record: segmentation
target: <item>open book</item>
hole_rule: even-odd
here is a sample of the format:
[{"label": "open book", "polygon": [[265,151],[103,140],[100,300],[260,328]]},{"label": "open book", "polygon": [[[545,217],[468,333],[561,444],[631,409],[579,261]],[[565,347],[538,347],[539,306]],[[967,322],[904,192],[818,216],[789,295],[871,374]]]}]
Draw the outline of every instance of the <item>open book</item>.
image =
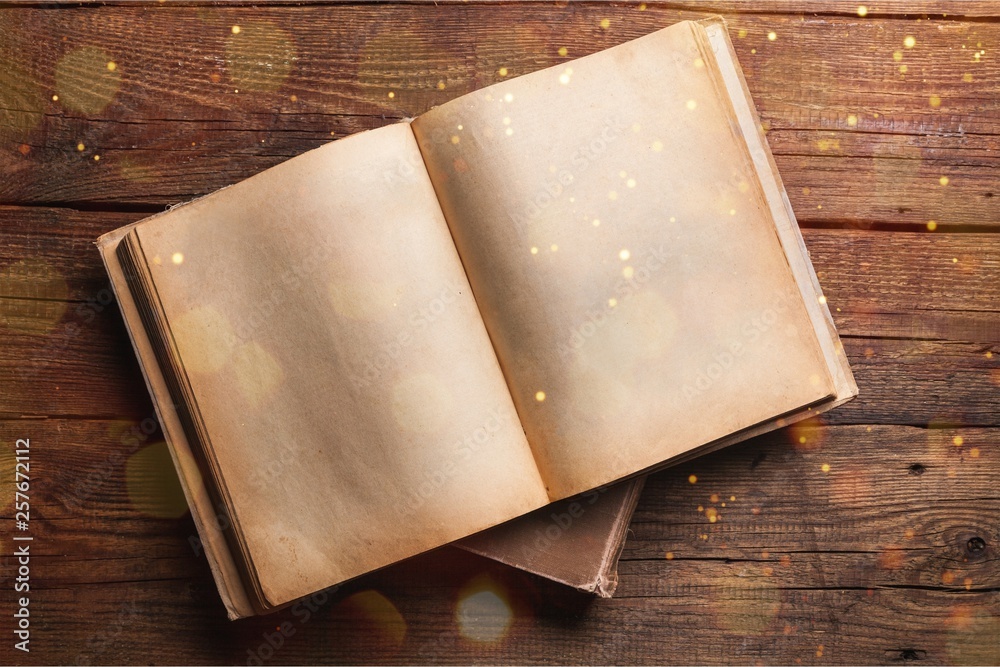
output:
[{"label": "open book", "polygon": [[[509,521],[547,505],[813,415],[857,395],[857,390],[760,128],[722,21],[684,22],[606,51],[467,94],[415,119],[335,141],[216,193],[101,238],[101,247],[224,597],[233,616],[262,612],[372,570]],[[490,550],[479,535],[469,548]]]}]

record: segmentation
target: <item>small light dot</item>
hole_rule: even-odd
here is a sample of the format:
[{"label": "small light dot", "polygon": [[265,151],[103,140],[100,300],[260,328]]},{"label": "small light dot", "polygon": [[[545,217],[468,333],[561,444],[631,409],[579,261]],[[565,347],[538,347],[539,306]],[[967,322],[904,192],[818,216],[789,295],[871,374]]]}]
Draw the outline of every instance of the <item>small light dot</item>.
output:
[{"label": "small light dot", "polygon": [[827,463],[822,463],[821,468],[822,472],[827,473],[830,469],[830,465]]},{"label": "small light dot", "polygon": [[511,123],[511,119],[509,117],[505,117],[501,120],[504,125],[508,125]]},{"label": "small light dot", "polygon": [[505,133],[507,136],[511,136],[513,133],[513,129],[508,127],[507,129],[506,127]]},{"label": "small light dot", "polygon": [[595,218],[592,222],[592,224],[595,228],[596,227],[600,225],[600,220]]},{"label": "small light dot", "polygon": [[539,250],[537,247],[531,247],[530,252],[534,255],[538,254]]},{"label": "small light dot", "polygon": [[671,560],[674,559],[674,555],[673,552],[667,552],[666,554],[666,558],[667,560]]},{"label": "small light dot", "polygon": [[172,262],[175,264],[181,264],[184,260],[184,255],[180,252],[175,252],[172,256]]},{"label": "small light dot", "polygon": [[939,179],[939,183],[943,186],[947,186],[949,182],[949,178],[946,176],[941,176]]},{"label": "small light dot", "polygon": [[507,76],[508,72],[508,70],[506,67],[502,67],[498,70],[498,74],[503,77]]},{"label": "small light dot", "polygon": [[964,73],[962,77],[963,82],[967,83],[971,83],[973,80],[973,75],[970,73]]},{"label": "small light dot", "polygon": [[978,448],[974,447],[969,450],[970,457],[973,458],[978,458],[980,454],[980,450]]},{"label": "small light dot", "polygon": [[935,220],[932,220],[928,221],[926,226],[929,231],[933,231],[937,228],[937,224]]},{"label": "small light dot", "polygon": [[513,101],[514,97],[511,93],[506,93],[503,100],[509,103]]},{"label": "small light dot", "polygon": [[563,46],[558,49],[558,55],[562,57],[566,57],[568,55],[568,51],[567,47]]},{"label": "small light dot", "polygon": [[106,66],[108,70],[113,72],[117,69],[117,65],[114,61],[109,61]]},{"label": "small light dot", "polygon": [[691,474],[688,478],[689,483],[694,485],[697,481],[697,476],[693,474]]},{"label": "small light dot", "polygon": [[742,39],[746,37],[748,33],[746,29],[740,29],[738,32],[738,38]]},{"label": "small light dot", "polygon": [[94,161],[99,161],[100,159],[100,155],[95,154],[93,157]]},{"label": "small light dot", "polygon": [[658,140],[653,142],[652,147],[653,151],[658,152],[662,151],[663,147],[663,145],[661,141]]},{"label": "small light dot", "polygon": [[622,249],[619,253],[619,258],[623,261],[627,261],[630,257],[630,252],[626,249]]},{"label": "small light dot", "polygon": [[238,34],[242,31],[239,25],[235,25],[231,27],[232,34]]},{"label": "small light dot", "polygon": [[553,252],[557,252],[558,250],[558,245],[556,244],[552,244],[550,247],[550,251]]},{"label": "small light dot", "polygon": [[439,81],[437,84],[437,88],[440,90],[444,90],[446,87],[446,85],[444,81]]},{"label": "small light dot", "polygon": [[757,52],[755,48],[752,48],[751,50],[751,54],[756,54],[756,52]]},{"label": "small light dot", "polygon": [[298,101],[298,100],[297,96],[293,94],[293,95],[290,96],[290,101],[293,102],[293,103]]},{"label": "small light dot", "polygon": [[701,58],[696,58],[694,62],[694,66],[697,68],[703,68],[705,64],[703,59]]},{"label": "small light dot", "polygon": [[633,179],[628,179],[626,183],[627,187],[630,188],[634,188],[636,185],[636,181]]},{"label": "small light dot", "polygon": [[608,303],[609,307],[613,308],[617,306],[617,300],[614,298],[609,298]]},{"label": "small light dot", "polygon": [[936,108],[940,106],[941,102],[941,98],[937,95],[931,95],[929,98],[929,102],[930,106]]},{"label": "small light dot", "polygon": [[826,304],[827,302],[827,300],[825,296],[822,295],[818,297],[818,302],[821,304]]},{"label": "small light dot", "polygon": [[899,69],[900,73],[905,74],[908,72],[908,66],[904,64],[899,67]]},{"label": "small light dot", "polygon": [[84,151],[86,147],[85,146],[83,143],[78,143],[76,148],[77,148],[78,151]]},{"label": "small light dot", "polygon": [[542,402],[546,399],[546,395],[544,391],[537,391],[535,395],[535,400],[538,402]]},{"label": "small light dot", "polygon": [[852,127],[856,126],[858,121],[857,115],[851,114],[847,116],[847,124]]},{"label": "small light dot", "polygon": [[672,222],[676,222],[676,217],[672,216],[669,218],[669,222],[674,223]]},{"label": "small light dot", "polygon": [[615,191],[609,191],[608,196],[609,199],[613,201],[617,200],[618,196],[617,192]]},{"label": "small light dot", "polygon": [[458,144],[460,141],[460,137],[456,136],[458,135],[453,135],[451,138],[451,143],[454,144]]},{"label": "small light dot", "polygon": [[623,276],[627,279],[631,279],[634,275],[634,271],[633,267],[627,265],[622,272]]},{"label": "small light dot", "polygon": [[800,444],[804,444],[807,442],[807,438],[804,436],[800,436],[798,440]]},{"label": "small light dot", "polygon": [[866,16],[868,12],[868,8],[864,5],[859,5],[857,9],[857,13],[859,17],[864,17]]},{"label": "small light dot", "polygon": [[608,29],[610,26],[610,20],[607,18],[605,18],[601,20],[600,25],[602,29]]},{"label": "small light dot", "polygon": [[736,499],[735,495],[731,495],[729,499],[731,501],[735,501]]},{"label": "small light dot", "polygon": [[389,91],[387,95],[391,99],[395,97],[395,93],[393,91]]},{"label": "small light dot", "polygon": [[777,37],[776,33],[772,31],[768,33],[767,37],[769,41],[774,41],[778,38]]},{"label": "small light dot", "polygon": [[912,48],[915,46],[916,42],[915,38],[912,36],[907,36],[904,40],[904,46],[907,48]]},{"label": "small light dot", "polygon": [[59,99],[58,95],[53,95],[52,98],[53,101],[58,101]]},{"label": "small light dot", "polygon": [[959,446],[963,445],[965,439],[961,436],[954,436],[953,439],[953,443],[955,446]]},{"label": "small light dot", "polygon": [[893,53],[893,57],[894,61],[898,62],[902,60],[903,56],[902,52],[897,50]]},{"label": "small light dot", "polygon": [[686,108],[689,110],[693,110],[696,108],[697,104],[696,100],[692,99],[689,99],[686,103]]},{"label": "small light dot", "polygon": [[735,216],[736,214],[736,209],[730,209],[729,211],[729,215],[731,216]]}]

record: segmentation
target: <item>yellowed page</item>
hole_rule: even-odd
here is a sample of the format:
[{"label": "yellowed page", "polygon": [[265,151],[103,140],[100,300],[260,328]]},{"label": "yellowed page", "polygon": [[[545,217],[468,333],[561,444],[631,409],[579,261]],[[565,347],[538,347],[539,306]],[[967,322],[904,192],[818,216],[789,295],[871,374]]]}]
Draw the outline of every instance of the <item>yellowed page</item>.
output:
[{"label": "yellowed page", "polygon": [[341,140],[292,160],[251,179],[135,227],[177,355],[181,361],[214,462],[257,583],[268,605],[277,605],[496,524],[541,506],[547,499],[500,370],[409,126],[400,124]]},{"label": "yellowed page", "polygon": [[833,395],[833,382],[785,255],[728,97],[710,72],[716,65],[702,27],[686,22],[601,53],[493,86],[439,107],[414,121],[413,127],[551,499],[562,498],[655,465],[696,447]]}]

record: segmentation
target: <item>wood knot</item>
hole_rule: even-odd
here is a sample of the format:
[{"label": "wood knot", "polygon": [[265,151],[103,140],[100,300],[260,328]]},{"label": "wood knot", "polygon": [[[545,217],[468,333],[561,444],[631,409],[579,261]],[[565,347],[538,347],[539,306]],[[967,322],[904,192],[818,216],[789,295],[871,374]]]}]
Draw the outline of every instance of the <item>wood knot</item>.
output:
[{"label": "wood knot", "polygon": [[917,463],[913,463],[908,469],[910,474],[915,475],[922,475],[927,470],[924,465]]},{"label": "wood knot", "polygon": [[928,653],[924,650],[909,648],[902,649],[888,650],[885,652],[888,659],[895,662],[908,662],[925,660]]},{"label": "wood knot", "polygon": [[985,550],[986,546],[985,540],[978,536],[974,536],[967,541],[966,548],[970,554],[977,554]]}]

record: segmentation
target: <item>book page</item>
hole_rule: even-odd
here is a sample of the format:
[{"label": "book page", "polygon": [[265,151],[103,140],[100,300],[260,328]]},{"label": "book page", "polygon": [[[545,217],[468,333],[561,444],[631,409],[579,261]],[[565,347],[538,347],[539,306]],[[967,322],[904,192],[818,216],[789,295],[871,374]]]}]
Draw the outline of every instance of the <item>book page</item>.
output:
[{"label": "book page", "polygon": [[834,383],[780,242],[756,172],[701,26],[686,22],[600,53],[496,85],[447,103],[417,119],[412,125],[551,499],[563,498],[654,466],[697,447],[832,396]]},{"label": "book page", "polygon": [[278,166],[251,179],[136,226],[135,231],[198,414],[211,441],[205,443],[258,586],[267,604],[276,605],[497,524],[548,502],[497,361],[408,124],[400,124],[337,141]]}]

